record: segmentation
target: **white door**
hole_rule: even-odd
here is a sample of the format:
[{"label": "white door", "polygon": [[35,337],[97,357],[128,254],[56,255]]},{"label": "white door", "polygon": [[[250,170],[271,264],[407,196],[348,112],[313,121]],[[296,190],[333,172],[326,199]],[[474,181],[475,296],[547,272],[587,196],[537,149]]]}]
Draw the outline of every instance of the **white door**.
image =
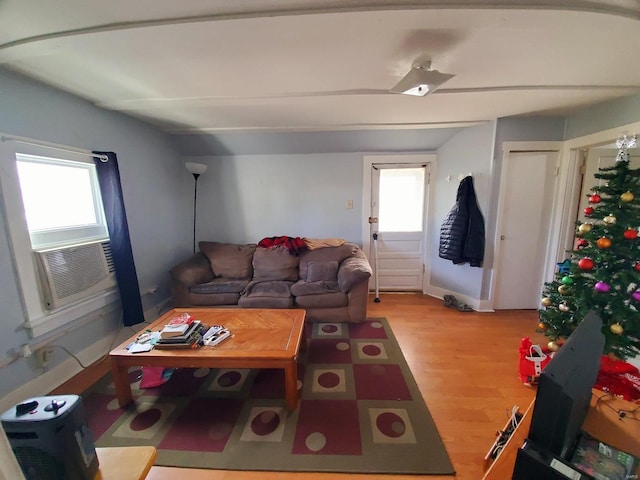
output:
[{"label": "white door", "polygon": [[[592,188],[605,180],[597,179],[594,176],[600,169],[610,167],[614,165],[617,157],[618,149],[595,148],[589,150],[583,170],[583,179],[577,216],[578,220],[582,222],[586,221],[584,210],[589,204],[589,197],[592,192]],[[630,161],[630,168],[635,169],[640,168],[640,149],[629,149]]]},{"label": "white door", "polygon": [[428,165],[373,164],[371,175],[371,216],[370,231],[372,239],[369,258],[373,258],[374,278],[377,278],[379,291],[423,291],[424,262],[426,195],[428,175]]},{"label": "white door", "polygon": [[547,248],[552,206],[556,179],[557,152],[510,152],[503,165],[501,188],[498,258],[495,277],[494,309],[535,309],[539,307]]}]

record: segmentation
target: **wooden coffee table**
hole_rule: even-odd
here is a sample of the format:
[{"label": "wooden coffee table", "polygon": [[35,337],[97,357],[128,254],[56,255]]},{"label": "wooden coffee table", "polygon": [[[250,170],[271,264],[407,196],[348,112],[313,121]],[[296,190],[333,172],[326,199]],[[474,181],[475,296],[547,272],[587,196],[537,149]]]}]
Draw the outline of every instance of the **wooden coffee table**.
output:
[{"label": "wooden coffee table", "polygon": [[119,405],[123,407],[132,402],[132,393],[127,370],[132,366],[153,366],[181,368],[276,368],[285,370],[285,389],[286,405],[289,410],[295,410],[298,401],[297,386],[297,358],[302,339],[306,312],[301,309],[251,309],[229,308],[177,308],[171,310],[151,324],[147,329],[158,332],[173,316],[186,312],[206,325],[222,325],[230,330],[232,336],[215,346],[205,346],[194,349],[153,349],[148,352],[131,354],[125,348],[137,338],[137,334],[110,352],[111,368]]}]

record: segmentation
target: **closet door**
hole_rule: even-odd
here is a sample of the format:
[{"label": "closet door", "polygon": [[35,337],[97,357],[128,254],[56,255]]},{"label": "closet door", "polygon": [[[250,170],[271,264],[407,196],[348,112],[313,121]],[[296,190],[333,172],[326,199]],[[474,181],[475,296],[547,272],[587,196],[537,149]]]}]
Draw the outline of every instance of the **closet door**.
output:
[{"label": "closet door", "polygon": [[557,152],[511,152],[503,165],[501,196],[500,226],[499,255],[496,263],[494,309],[537,309],[540,304],[540,295],[542,290],[544,269],[549,241],[549,230],[556,177]]}]

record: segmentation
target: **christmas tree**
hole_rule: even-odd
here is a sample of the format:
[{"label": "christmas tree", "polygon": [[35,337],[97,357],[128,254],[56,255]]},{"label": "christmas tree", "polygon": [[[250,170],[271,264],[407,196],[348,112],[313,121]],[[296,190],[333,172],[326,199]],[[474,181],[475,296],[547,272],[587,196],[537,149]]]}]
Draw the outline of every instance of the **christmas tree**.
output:
[{"label": "christmas tree", "polygon": [[542,332],[550,339],[549,348],[555,351],[571,333],[590,310],[594,310],[603,319],[602,331],[606,340],[604,353],[625,359],[637,356],[640,352],[640,240],[637,235],[640,224],[640,170],[630,169],[628,148],[634,147],[637,139],[625,137],[617,141],[618,153],[614,166],[600,169],[595,175],[598,182],[589,195],[589,206],[584,210],[586,221],[576,223],[576,242],[573,250],[568,252],[569,258],[559,264],[554,281],[545,283],[539,313],[538,331]]}]

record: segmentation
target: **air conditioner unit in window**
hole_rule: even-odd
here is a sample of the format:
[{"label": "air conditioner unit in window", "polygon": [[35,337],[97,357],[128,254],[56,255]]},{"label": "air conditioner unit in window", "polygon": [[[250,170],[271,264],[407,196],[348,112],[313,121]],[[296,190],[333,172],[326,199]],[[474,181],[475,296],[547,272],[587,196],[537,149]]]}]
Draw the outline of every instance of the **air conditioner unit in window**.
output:
[{"label": "air conditioner unit in window", "polygon": [[111,254],[110,242],[106,241],[35,251],[46,310],[53,310],[103,292],[116,286],[115,271]]}]

